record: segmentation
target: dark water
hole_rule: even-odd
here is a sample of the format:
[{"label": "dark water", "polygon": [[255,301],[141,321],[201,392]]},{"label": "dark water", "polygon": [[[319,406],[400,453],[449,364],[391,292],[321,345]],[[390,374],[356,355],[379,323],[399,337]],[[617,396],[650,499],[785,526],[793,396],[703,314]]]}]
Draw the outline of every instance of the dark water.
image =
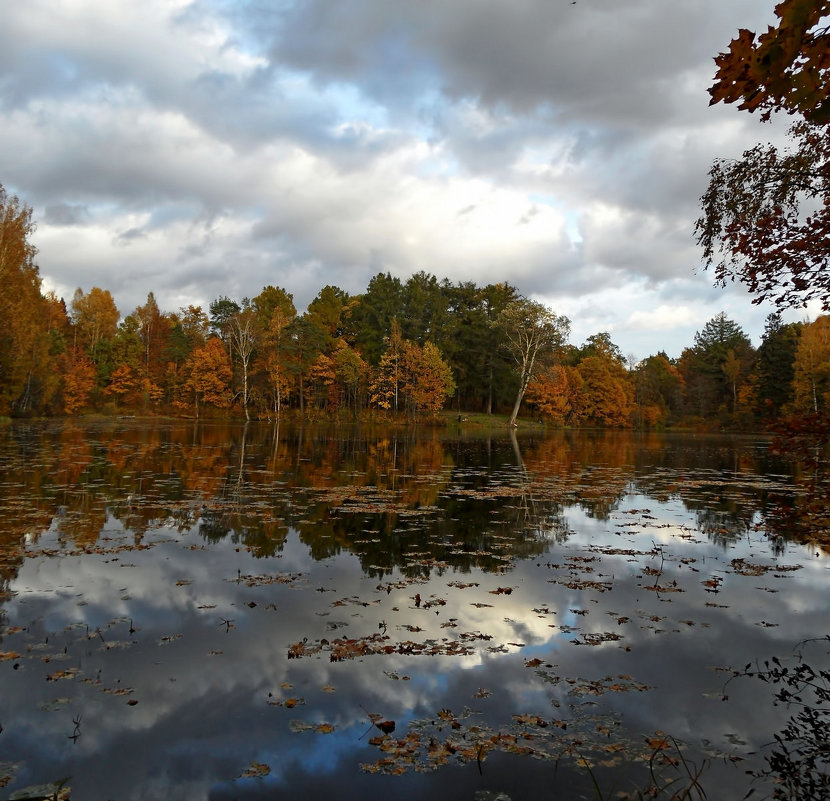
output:
[{"label": "dark water", "polygon": [[762,440],[607,433],[469,436],[463,431],[314,430],[122,423],[17,425],[0,429],[0,782],[0,799],[57,791],[74,799],[471,799],[603,798],[697,775],[710,800],[769,795],[770,787],[746,774],[764,769],[768,745],[790,716],[762,681],[730,678],[731,669],[775,656],[787,660],[801,641],[827,635],[828,556],[763,529],[764,511],[795,492],[782,467],[769,462]]}]

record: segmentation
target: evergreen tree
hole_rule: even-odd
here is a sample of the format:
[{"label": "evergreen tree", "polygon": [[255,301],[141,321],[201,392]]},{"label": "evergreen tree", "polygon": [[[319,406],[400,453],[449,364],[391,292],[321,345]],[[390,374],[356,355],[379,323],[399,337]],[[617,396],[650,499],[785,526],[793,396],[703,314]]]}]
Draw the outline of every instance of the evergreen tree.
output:
[{"label": "evergreen tree", "polygon": [[388,273],[379,273],[371,279],[366,291],[359,299],[352,316],[355,332],[355,343],[367,362],[376,367],[385,349],[385,339],[390,335],[392,319],[402,319],[404,310],[403,305],[403,287],[399,279]]},{"label": "evergreen tree", "polygon": [[794,363],[802,324],[797,323],[783,324],[779,313],[768,315],[758,355],[757,369],[758,375],[758,402],[760,415],[767,420],[775,418],[781,414],[783,407],[792,400],[793,392]]},{"label": "evergreen tree", "polygon": [[703,329],[695,334],[694,347],[684,350],[679,366],[686,384],[686,412],[705,418],[719,415],[722,423],[728,422],[729,416],[734,414],[737,406],[738,390],[747,379],[754,364],[755,352],[749,339],[738,324],[728,318],[725,313],[721,312],[705,324]]}]

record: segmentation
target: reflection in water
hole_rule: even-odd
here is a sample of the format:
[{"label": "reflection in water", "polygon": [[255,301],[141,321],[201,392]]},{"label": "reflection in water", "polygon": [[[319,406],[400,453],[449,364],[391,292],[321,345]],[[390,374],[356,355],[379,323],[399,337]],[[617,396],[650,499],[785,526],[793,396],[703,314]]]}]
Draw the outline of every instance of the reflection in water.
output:
[{"label": "reflection in water", "polygon": [[[0,666],[8,692],[0,701],[0,778],[13,790],[66,777],[78,798],[267,798],[300,788],[313,797],[361,797],[391,792],[398,798],[473,798],[476,792],[505,793],[515,800],[550,792],[554,780],[590,797],[594,778],[631,789],[649,784],[642,760],[653,757],[667,781],[673,761],[657,730],[676,737],[689,761],[707,762],[712,784],[744,793],[745,768],[781,723],[781,714],[743,686],[723,701],[724,667],[783,652],[800,639],[825,633],[825,558],[779,539],[772,548],[761,523],[776,498],[797,492],[758,441],[623,432],[464,436],[446,431],[359,427],[340,429],[112,422],[15,425],[0,431],[0,573],[3,595]],[[407,774],[380,786],[376,772]]]}]

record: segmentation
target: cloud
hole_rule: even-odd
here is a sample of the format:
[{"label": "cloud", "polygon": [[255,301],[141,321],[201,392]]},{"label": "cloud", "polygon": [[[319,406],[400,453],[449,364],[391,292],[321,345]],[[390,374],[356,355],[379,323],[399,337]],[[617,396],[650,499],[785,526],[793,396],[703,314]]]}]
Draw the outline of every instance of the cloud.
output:
[{"label": "cloud", "polygon": [[[598,312],[607,292],[624,292],[635,306],[663,292],[656,305],[697,307],[681,294],[702,292],[692,229],[712,159],[737,155],[762,135],[757,120],[730,107],[707,107],[713,59],[741,26],[759,28],[773,12],[749,0],[628,1],[614,4],[560,0],[460,0],[452,4],[317,0],[297,3],[148,0],[144,4],[37,1],[5,9],[0,41],[0,131],[9,158],[0,181],[34,207],[44,283],[60,292],[100,285],[112,291],[122,312],[132,311],[152,290],[165,310],[222,296],[247,297],[276,282],[294,294],[300,309],[327,283],[358,294],[380,269],[404,278],[420,269],[454,281],[511,281],[525,294],[559,298],[627,336],[632,308],[614,303]],[[782,125],[763,128],[764,137],[780,138]],[[745,296],[736,289],[732,297],[750,315]]]}]

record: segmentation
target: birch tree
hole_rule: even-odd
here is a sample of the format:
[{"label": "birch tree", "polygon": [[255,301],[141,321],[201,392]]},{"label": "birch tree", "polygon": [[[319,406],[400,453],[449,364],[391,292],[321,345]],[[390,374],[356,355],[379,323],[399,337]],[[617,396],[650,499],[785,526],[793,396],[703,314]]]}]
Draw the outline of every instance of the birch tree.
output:
[{"label": "birch tree", "polygon": [[554,354],[556,350],[565,344],[570,330],[570,321],[566,316],[556,314],[541,303],[524,298],[520,298],[508,305],[497,318],[497,326],[503,337],[503,346],[509,353],[514,363],[514,370],[519,378],[519,386],[509,422],[509,426],[515,426],[519,410],[527,388],[539,369],[542,357]]}]

